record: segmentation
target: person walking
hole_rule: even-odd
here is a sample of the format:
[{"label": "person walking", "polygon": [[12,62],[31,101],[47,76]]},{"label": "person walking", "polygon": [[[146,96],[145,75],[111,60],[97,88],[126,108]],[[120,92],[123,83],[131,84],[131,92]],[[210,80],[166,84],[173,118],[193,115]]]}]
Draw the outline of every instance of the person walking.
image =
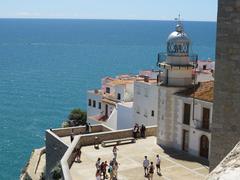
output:
[{"label": "person walking", "polygon": [[140,133],[142,138],[145,138],[145,134],[146,128],[143,123],[141,126]]},{"label": "person walking", "polygon": [[137,138],[138,128],[136,123],[133,128],[133,136],[136,140]]},{"label": "person walking", "polygon": [[109,165],[108,171],[110,178],[110,180],[113,180],[113,166],[111,162]]},{"label": "person walking", "polygon": [[149,161],[147,158],[147,156],[144,157],[143,165],[144,169],[144,173],[145,177],[148,175],[148,171]]},{"label": "person walking", "polygon": [[100,166],[100,170],[101,174],[103,177],[104,180],[104,162],[102,162]]},{"label": "person walking", "polygon": [[72,128],[70,138],[71,144],[74,139],[74,132]]},{"label": "person walking", "polygon": [[80,148],[77,148],[76,150],[76,154],[77,162],[80,163],[81,162],[80,158],[81,156],[81,152]]},{"label": "person walking", "polygon": [[118,147],[117,149],[116,144],[113,148],[112,152],[113,151],[114,160],[115,159],[117,159],[117,155]]},{"label": "person walking", "polygon": [[107,161],[103,162],[102,161],[101,170],[103,174],[103,179],[107,179],[108,178],[107,175],[107,165],[108,167]]},{"label": "person walking", "polygon": [[113,180],[117,180],[118,173],[119,163],[116,161],[114,161],[113,164]]},{"label": "person walking", "polygon": [[151,180],[153,180],[154,168],[153,162],[152,161],[149,167],[149,175],[148,179]]},{"label": "person walking", "polygon": [[88,123],[89,127],[88,133],[92,133],[92,127],[90,123],[89,124]]},{"label": "person walking", "polygon": [[100,170],[101,160],[101,158],[98,158],[95,164],[97,170]]},{"label": "person walking", "polygon": [[161,170],[160,163],[161,165],[161,160],[159,156],[160,155],[156,155],[156,170],[158,171],[156,171],[158,175],[161,175]]},{"label": "person walking", "polygon": [[101,174],[100,170],[97,170],[96,173],[96,180],[101,180]]},{"label": "person walking", "polygon": [[88,123],[86,123],[85,128],[85,133],[89,133],[89,127]]}]

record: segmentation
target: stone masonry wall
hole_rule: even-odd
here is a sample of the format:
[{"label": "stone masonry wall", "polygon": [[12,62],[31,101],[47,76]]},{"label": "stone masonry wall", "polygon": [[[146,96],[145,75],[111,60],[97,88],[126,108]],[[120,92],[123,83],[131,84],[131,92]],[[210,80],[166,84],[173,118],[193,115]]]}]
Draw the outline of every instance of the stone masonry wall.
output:
[{"label": "stone masonry wall", "polygon": [[240,0],[218,0],[218,13],[217,34],[216,57],[216,69],[214,91],[214,101],[213,114],[212,133],[211,150],[210,163],[210,171],[217,166],[220,162],[232,149],[236,145],[239,140],[240,136],[240,80],[239,82],[240,74]]},{"label": "stone masonry wall", "polygon": [[224,159],[209,175],[207,178],[207,180],[235,180],[239,179],[240,175],[240,143],[238,143],[234,148]]},{"label": "stone masonry wall", "polygon": [[59,137],[54,134],[54,133],[49,130],[48,129],[45,133],[46,140],[45,145],[46,143],[46,179],[51,179],[51,171],[61,159],[66,151],[67,151],[68,147],[65,143],[61,141]]}]

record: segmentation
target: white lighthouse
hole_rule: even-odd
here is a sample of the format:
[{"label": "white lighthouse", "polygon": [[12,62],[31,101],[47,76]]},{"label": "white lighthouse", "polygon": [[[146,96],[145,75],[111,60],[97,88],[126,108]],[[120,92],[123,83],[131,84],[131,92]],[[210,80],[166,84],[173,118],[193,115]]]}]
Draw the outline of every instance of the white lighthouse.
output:
[{"label": "white lighthouse", "polygon": [[189,54],[190,46],[190,40],[184,30],[182,23],[179,17],[176,27],[175,31],[170,34],[167,39],[167,49],[166,58],[164,62],[160,62],[159,66],[162,72],[160,76],[161,81],[159,85],[158,102],[158,123],[157,142],[158,144],[170,147],[175,147],[176,137],[176,123],[175,119],[180,115],[176,111],[178,104],[176,104],[174,96],[175,96],[175,93],[186,89],[190,87],[193,83],[192,73],[193,67],[190,61],[190,52]]},{"label": "white lighthouse", "polygon": [[164,85],[169,86],[187,86],[192,84],[192,66],[190,63],[189,49],[190,47],[190,40],[184,30],[183,26],[179,18],[179,20],[176,26],[176,30],[169,35],[167,41],[167,56],[166,61],[159,64],[163,72],[161,76],[161,80],[162,80]]}]

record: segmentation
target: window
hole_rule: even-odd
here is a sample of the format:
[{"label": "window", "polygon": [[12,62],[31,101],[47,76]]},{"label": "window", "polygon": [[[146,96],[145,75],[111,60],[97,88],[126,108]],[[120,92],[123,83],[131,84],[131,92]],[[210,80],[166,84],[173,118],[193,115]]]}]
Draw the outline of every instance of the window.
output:
[{"label": "window", "polygon": [[98,109],[101,109],[101,102],[99,102],[98,105]]},{"label": "window", "polygon": [[106,87],[106,93],[110,93],[110,87]]},{"label": "window", "polygon": [[202,114],[203,112],[202,118],[203,116],[202,121],[202,128],[205,129],[209,129],[209,123],[210,113],[210,109],[206,108],[203,108]]},{"label": "window", "polygon": [[91,106],[91,99],[89,99],[88,102],[88,106]]},{"label": "window", "polygon": [[96,102],[97,101],[93,100],[93,107],[96,107]]},{"label": "window", "polygon": [[186,103],[184,103],[184,107],[183,122],[184,124],[189,125],[190,123],[190,116],[191,112],[190,114],[191,109],[191,105]]},{"label": "window", "polygon": [[120,100],[121,100],[121,94],[119,92],[117,95],[117,99]]},{"label": "window", "polygon": [[154,111],[152,109],[151,114],[151,116],[154,117]]}]

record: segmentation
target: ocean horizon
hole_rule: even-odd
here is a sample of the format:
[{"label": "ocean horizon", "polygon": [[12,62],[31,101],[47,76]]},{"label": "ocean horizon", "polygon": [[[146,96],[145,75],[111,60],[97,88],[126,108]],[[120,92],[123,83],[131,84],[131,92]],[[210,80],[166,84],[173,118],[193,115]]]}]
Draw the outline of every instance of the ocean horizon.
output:
[{"label": "ocean horizon", "polygon": [[[18,179],[22,169],[27,162],[33,149],[44,146],[44,135],[45,129],[60,127],[62,122],[66,119],[69,113],[72,109],[78,107],[86,111],[86,90],[100,88],[101,78],[108,76],[114,76],[127,73],[136,74],[141,70],[152,69],[156,69],[157,53],[166,51],[166,40],[169,34],[175,30],[176,21],[142,20],[126,20],[52,19],[19,19],[5,18],[0,20],[0,121],[2,129],[0,133],[1,137],[0,156],[1,161],[0,166],[0,179]],[[200,60],[215,59],[216,22],[194,21],[183,21],[184,28],[191,40],[192,44],[191,52],[198,54]]]}]

